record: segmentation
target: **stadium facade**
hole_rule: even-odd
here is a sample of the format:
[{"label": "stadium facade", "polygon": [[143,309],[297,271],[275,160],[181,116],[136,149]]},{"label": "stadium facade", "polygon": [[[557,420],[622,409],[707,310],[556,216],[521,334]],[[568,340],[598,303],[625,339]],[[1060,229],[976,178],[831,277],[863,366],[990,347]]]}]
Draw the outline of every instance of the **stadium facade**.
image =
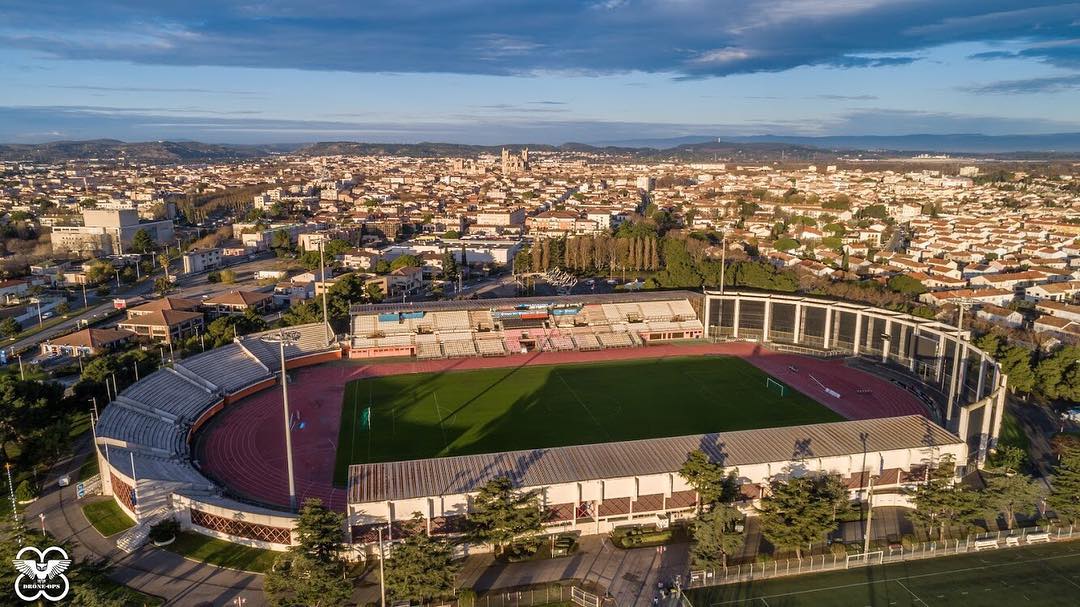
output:
[{"label": "stadium facade", "polygon": [[[868,474],[878,475],[875,484],[902,502],[902,488],[922,478],[928,464],[948,454],[963,466],[979,465],[996,440],[1004,399],[1005,378],[997,365],[950,326],[890,311],[823,299],[739,291],[698,293],[674,292],[368,306],[354,306],[351,336],[333,337],[322,323],[293,328],[300,338],[285,347],[286,369],[341,359],[407,355],[416,358],[513,356],[519,352],[643,347],[652,341],[711,338],[761,341],[769,348],[791,350],[811,356],[855,356],[855,363],[904,385],[928,403],[928,416],[909,416],[477,455],[355,465],[349,468],[347,516],[352,538],[360,554],[370,550],[376,528],[389,524],[389,538],[416,531],[408,523],[418,511],[432,534],[457,534],[478,488],[497,476],[509,476],[520,489],[538,491],[549,529],[601,533],[621,524],[673,521],[696,512],[698,498],[677,473],[688,452],[699,448],[738,474],[747,506],[760,498],[771,476],[839,472],[856,498],[864,489]],[[185,528],[237,543],[279,550],[292,545],[295,515],[285,509],[250,504],[202,474],[190,448],[197,431],[216,414],[247,396],[276,385],[281,362],[272,331],[239,338],[233,343],[172,364],[128,387],[104,410],[94,429],[104,491],[140,523],[121,537],[120,547],[137,547],[154,521],[175,516]]]}]

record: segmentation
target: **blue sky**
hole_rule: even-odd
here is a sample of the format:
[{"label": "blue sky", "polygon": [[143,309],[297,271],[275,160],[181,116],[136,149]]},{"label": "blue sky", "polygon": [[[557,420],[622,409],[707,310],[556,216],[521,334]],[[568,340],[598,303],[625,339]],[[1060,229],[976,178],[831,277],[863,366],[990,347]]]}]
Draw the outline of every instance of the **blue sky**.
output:
[{"label": "blue sky", "polygon": [[351,2],[111,0],[80,2],[2,1],[0,11],[0,141],[25,142],[106,137],[128,140],[181,139],[236,143],[334,140],[562,143],[568,141],[597,142],[690,135],[828,135],[950,133],[1014,134],[1080,131],[1080,4],[1034,0],[595,0],[591,1],[357,0]]}]

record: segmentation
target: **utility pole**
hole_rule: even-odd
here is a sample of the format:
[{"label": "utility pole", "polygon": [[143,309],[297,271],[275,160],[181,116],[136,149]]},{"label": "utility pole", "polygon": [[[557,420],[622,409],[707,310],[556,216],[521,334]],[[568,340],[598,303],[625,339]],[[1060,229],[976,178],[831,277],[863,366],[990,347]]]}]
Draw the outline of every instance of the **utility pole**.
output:
[{"label": "utility pole", "polygon": [[82,286],[82,292],[84,304],[84,308],[88,308],[88,302],[86,290],[86,286],[85,281],[84,281],[81,286]]},{"label": "utility pole", "polygon": [[[379,560],[380,574],[380,592],[381,598],[380,607],[386,607],[384,572],[384,566],[385,554],[383,542],[383,530],[382,526],[378,526],[379,552],[380,556]],[[10,470],[9,472],[9,482],[10,480]]]},{"label": "utility pole", "polygon": [[872,507],[873,509],[872,498],[874,476],[869,474],[869,470],[867,472],[869,480],[868,484],[867,501],[867,518],[864,542],[864,554],[870,553],[869,552],[871,537]]},{"label": "utility pole", "polygon": [[296,331],[287,331],[280,329],[278,335],[270,335],[263,337],[263,341],[270,342],[278,342],[280,351],[280,360],[285,441],[290,508],[295,511],[297,506],[291,436],[291,415],[289,407],[286,363],[284,350],[286,345],[291,345],[299,342],[300,334]]},{"label": "utility pole", "polygon": [[322,306],[324,326],[324,331],[326,339],[326,343],[329,347],[331,340],[328,312],[327,294],[328,288],[326,281],[324,259],[324,245],[325,237],[320,236],[318,243],[320,258],[320,273],[322,285]]}]

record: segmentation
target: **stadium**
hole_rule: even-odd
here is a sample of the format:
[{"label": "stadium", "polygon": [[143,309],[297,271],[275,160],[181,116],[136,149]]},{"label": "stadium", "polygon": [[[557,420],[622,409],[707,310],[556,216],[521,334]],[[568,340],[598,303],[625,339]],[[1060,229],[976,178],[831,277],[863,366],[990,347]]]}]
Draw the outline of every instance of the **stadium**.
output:
[{"label": "stadium", "polygon": [[[758,499],[771,476],[838,471],[857,497],[869,472],[878,476],[874,487],[899,489],[919,476],[928,461],[949,453],[963,466],[979,466],[995,443],[1003,411],[1006,380],[999,367],[954,327],[888,310],[819,298],[749,291],[661,292],[353,306],[349,335],[334,335],[321,323],[243,336],[233,343],[171,364],[122,391],[102,413],[94,429],[104,491],[138,522],[117,543],[128,551],[144,543],[150,524],[171,515],[191,530],[241,544],[283,551],[293,542],[294,504],[313,496],[347,515],[349,536],[359,557],[369,553],[378,528],[388,528],[388,540],[411,532],[407,522],[420,512],[430,534],[459,534],[476,490],[494,477],[508,476],[518,488],[538,490],[551,532],[603,533],[619,525],[677,520],[694,514],[698,497],[677,473],[689,452],[698,449],[737,473],[746,506]],[[287,378],[288,418],[283,412],[282,366]],[[291,442],[292,489],[285,440]]]}]

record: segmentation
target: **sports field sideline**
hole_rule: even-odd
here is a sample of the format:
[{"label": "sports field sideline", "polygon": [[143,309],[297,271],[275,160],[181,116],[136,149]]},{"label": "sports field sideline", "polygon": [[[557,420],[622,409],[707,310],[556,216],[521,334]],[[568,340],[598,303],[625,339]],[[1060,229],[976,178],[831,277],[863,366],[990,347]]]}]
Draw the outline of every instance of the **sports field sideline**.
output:
[{"label": "sports field sideline", "polygon": [[962,607],[1032,606],[1051,607],[1080,606],[1080,542],[1061,542],[1020,548],[1004,549],[818,574],[788,577],[688,591],[687,596],[693,607]]},{"label": "sports field sideline", "polygon": [[[344,483],[349,464],[481,453],[523,449],[837,421],[843,417],[790,387],[782,398],[779,388],[766,386],[767,375],[741,358],[721,356],[695,356],[568,365],[510,367],[457,372],[409,374],[362,379],[349,383],[345,389],[335,470],[335,483]],[[370,427],[363,423],[364,410],[371,406]]]}]

